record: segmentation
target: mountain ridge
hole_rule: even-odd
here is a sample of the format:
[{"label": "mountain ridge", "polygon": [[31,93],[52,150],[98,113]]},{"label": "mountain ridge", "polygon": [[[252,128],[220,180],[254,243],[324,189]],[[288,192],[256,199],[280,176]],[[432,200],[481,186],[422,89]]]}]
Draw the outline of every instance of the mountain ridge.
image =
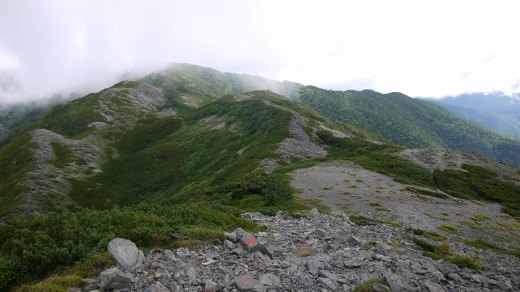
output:
[{"label": "mountain ridge", "polygon": [[[264,85],[251,85],[251,77],[243,84],[239,76],[192,66],[183,66],[151,75],[137,81],[123,81],[111,87],[50,109],[8,140],[0,149],[0,210],[3,222],[0,226],[0,276],[0,289],[29,280],[31,275],[43,276],[79,261],[89,267],[89,272],[75,272],[86,276],[97,270],[87,261],[96,261],[90,255],[115,236],[131,239],[141,246],[188,245],[220,238],[224,232],[236,227],[260,230],[258,225],[240,219],[236,216],[247,211],[274,215],[280,209],[297,217],[301,211],[314,207],[326,212],[333,210],[392,225],[442,232],[442,238],[489,242],[492,237],[500,238],[502,253],[515,254],[520,233],[517,225],[520,214],[520,173],[518,169],[477,155],[447,150],[407,149],[388,142],[360,127],[334,121],[336,117],[319,114],[328,108],[312,107],[273,92],[311,91],[321,93],[320,89],[278,82],[272,90],[254,90]],[[391,94],[392,99],[409,101],[405,95]],[[324,100],[343,93],[327,91]],[[332,109],[341,113],[345,109],[330,102]],[[458,209],[468,211],[458,215],[448,216]],[[367,91],[358,94],[375,94]]]}]

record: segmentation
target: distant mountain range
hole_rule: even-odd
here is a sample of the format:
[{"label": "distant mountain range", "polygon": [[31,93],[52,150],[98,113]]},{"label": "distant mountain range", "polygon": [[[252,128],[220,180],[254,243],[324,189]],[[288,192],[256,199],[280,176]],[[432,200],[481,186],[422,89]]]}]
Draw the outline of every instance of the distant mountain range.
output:
[{"label": "distant mountain range", "polygon": [[506,95],[502,92],[493,92],[491,93],[470,93],[454,96],[450,96],[439,99],[426,98],[427,101],[441,105],[450,111],[459,115],[469,120],[475,121],[495,130],[520,137],[520,94]]}]

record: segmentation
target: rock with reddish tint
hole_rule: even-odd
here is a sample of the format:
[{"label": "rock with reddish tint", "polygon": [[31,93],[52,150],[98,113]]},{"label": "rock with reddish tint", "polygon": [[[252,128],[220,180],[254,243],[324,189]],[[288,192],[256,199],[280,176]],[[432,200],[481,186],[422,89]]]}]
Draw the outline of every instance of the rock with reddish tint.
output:
[{"label": "rock with reddish tint", "polygon": [[235,279],[235,283],[239,291],[264,291],[263,284],[257,279],[253,276],[249,274],[244,274],[246,275],[241,275],[236,277]]}]

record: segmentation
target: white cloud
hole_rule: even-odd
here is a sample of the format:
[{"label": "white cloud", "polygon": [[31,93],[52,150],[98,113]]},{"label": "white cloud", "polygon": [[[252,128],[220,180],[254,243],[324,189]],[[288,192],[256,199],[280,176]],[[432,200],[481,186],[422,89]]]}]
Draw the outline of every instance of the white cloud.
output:
[{"label": "white cloud", "polygon": [[114,83],[125,73],[143,74],[160,68],[167,62],[188,62],[227,71],[248,73],[338,89],[361,89],[365,87],[384,92],[398,91],[417,96],[439,96],[472,91],[511,90],[520,77],[520,35],[516,32],[520,24],[520,2],[513,0],[451,0],[425,0],[307,1],[303,0],[267,1],[211,0],[176,1],[40,0],[0,0],[0,70],[15,70],[20,89],[0,92],[0,101],[44,98],[53,94],[96,90]]}]

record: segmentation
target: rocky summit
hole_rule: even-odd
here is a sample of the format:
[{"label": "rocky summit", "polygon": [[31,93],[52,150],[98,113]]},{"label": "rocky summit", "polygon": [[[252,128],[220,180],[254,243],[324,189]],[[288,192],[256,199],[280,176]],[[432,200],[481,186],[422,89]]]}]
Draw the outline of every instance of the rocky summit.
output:
[{"label": "rocky summit", "polygon": [[[218,240],[211,244],[201,245],[194,248],[180,248],[173,250],[152,249],[147,253],[142,264],[131,267],[120,263],[128,258],[121,247],[127,246],[129,254],[139,254],[132,245],[121,239],[116,239],[109,244],[109,252],[116,254],[117,266],[102,272],[98,279],[84,279],[88,284],[83,291],[102,290],[163,292],[171,291],[397,291],[518,291],[520,287],[520,262],[517,258],[472,248],[454,241],[446,240],[440,249],[453,256],[439,259],[426,252],[417,242],[426,242],[427,238],[401,226],[364,221],[354,223],[342,212],[323,214],[314,209],[310,212],[296,217],[278,212],[276,216],[266,216],[259,213],[248,213],[240,215],[265,227],[264,231],[251,234],[239,229],[226,234],[226,239]],[[467,265],[462,259],[473,259],[476,266]]]}]

